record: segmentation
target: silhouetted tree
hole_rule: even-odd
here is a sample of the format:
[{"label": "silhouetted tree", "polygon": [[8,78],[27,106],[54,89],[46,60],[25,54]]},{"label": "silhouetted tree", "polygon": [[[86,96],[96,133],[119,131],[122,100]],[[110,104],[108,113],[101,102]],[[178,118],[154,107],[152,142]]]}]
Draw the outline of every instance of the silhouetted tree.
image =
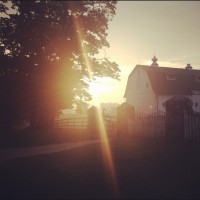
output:
[{"label": "silhouetted tree", "polygon": [[[27,101],[30,105],[25,108],[29,108],[31,124],[38,127],[51,125],[58,109],[70,107],[73,102],[90,100],[91,96],[87,91],[88,85],[86,81],[96,76],[108,76],[117,79],[119,78],[119,69],[117,64],[108,60],[107,58],[99,59],[96,56],[102,48],[109,47],[109,44],[106,38],[107,36],[108,22],[115,16],[116,1],[48,1],[39,0],[35,1],[0,1],[1,22],[0,27],[0,57],[1,61],[0,68],[0,76],[7,77],[11,80],[15,79],[15,85],[23,79],[25,84],[19,84],[15,90],[22,91],[21,100],[14,102],[15,107]],[[14,94],[12,88],[10,94]],[[8,11],[10,7],[13,11]],[[17,92],[17,96],[21,95]]]}]

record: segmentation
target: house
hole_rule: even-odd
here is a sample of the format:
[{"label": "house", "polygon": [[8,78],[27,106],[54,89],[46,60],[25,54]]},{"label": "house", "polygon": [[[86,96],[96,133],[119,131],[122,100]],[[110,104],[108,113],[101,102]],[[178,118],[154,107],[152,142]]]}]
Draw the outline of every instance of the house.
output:
[{"label": "house", "polygon": [[135,111],[145,113],[151,113],[159,111],[165,111],[165,102],[169,100],[178,96],[189,99],[192,103],[192,108],[194,112],[200,112],[200,70],[193,69],[189,63],[185,68],[180,68],[162,67],[158,66],[157,59],[154,55],[153,62],[151,66],[143,65],[136,65],[132,72],[129,75],[125,92],[124,97],[127,103],[135,107]]}]

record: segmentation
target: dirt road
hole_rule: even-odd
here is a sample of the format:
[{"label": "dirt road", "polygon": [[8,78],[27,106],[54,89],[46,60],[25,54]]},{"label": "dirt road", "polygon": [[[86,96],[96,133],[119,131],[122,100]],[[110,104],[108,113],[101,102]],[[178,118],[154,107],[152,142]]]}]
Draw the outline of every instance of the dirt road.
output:
[{"label": "dirt road", "polygon": [[77,142],[60,144],[56,144],[44,146],[31,147],[25,148],[18,148],[6,149],[0,150],[0,160],[13,158],[22,157],[27,157],[37,155],[47,154],[51,153],[64,151],[80,147],[96,143],[103,142],[100,140],[87,140],[89,141]]}]

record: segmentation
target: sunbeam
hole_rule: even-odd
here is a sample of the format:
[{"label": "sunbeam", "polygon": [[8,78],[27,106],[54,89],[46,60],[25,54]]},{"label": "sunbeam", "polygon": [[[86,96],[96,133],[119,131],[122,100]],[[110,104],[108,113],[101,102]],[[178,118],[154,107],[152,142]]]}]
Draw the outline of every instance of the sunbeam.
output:
[{"label": "sunbeam", "polygon": [[[117,177],[115,168],[111,151],[111,149],[108,136],[104,122],[103,117],[99,108],[97,108],[97,116],[96,116],[98,123],[98,127],[100,135],[100,139],[103,141],[104,141],[101,146],[102,152],[102,157],[104,164],[107,177],[110,177],[110,183],[113,189],[114,195],[115,193],[115,198],[119,198],[119,194]],[[76,31],[79,42],[79,43],[84,60],[86,64],[90,81],[93,81],[92,73],[92,69],[89,61],[86,55],[87,55],[87,51],[82,43],[83,39],[82,35],[82,31],[81,31],[83,27],[78,19],[79,18],[73,17],[75,27],[77,31]],[[96,105],[100,105],[100,103],[98,99],[98,96],[94,95],[93,97],[96,104]]]}]

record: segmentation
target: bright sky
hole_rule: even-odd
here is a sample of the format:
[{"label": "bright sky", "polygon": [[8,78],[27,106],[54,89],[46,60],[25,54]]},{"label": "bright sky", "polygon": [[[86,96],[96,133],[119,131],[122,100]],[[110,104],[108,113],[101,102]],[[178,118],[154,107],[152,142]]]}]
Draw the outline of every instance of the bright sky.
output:
[{"label": "bright sky", "polygon": [[135,66],[137,64],[150,64],[152,63],[151,59],[155,54],[158,59],[158,63],[160,66],[173,67],[185,67],[188,62],[194,67],[192,68],[200,69],[200,25],[199,21],[200,17],[200,1],[118,1],[116,13],[113,20],[109,25],[108,36],[108,40],[110,44],[110,48],[106,50],[106,55],[110,60],[118,63],[121,70],[121,81],[113,80],[108,78],[98,79],[96,83],[92,85],[92,91],[98,91],[98,97],[100,102],[115,102],[120,103],[124,102],[123,97],[128,76]]}]

